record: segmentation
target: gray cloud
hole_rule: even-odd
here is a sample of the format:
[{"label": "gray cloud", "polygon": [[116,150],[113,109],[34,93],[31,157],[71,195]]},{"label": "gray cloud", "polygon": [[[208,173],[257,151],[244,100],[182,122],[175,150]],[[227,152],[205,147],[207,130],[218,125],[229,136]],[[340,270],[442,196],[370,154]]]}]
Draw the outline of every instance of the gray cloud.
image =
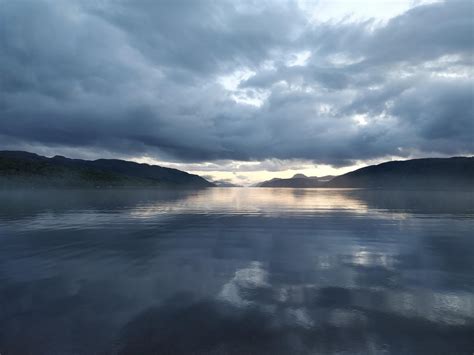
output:
[{"label": "gray cloud", "polygon": [[[238,5],[229,1],[105,1],[99,2],[15,1],[3,0],[0,16],[0,138],[4,148],[34,146],[49,150],[74,149],[87,155],[94,150],[99,155],[134,156],[146,155],[162,159],[193,162],[229,160],[301,159],[341,166],[362,159],[374,159],[390,155],[473,154],[473,64],[474,24],[471,1],[451,1],[419,6],[383,24],[373,22],[311,23],[295,2],[246,1]],[[222,85],[224,78],[238,76],[239,71],[249,73],[245,79],[226,89]],[[291,59],[300,53],[308,53],[307,62],[292,66]],[[246,105],[241,100],[254,100],[258,106]]]}]

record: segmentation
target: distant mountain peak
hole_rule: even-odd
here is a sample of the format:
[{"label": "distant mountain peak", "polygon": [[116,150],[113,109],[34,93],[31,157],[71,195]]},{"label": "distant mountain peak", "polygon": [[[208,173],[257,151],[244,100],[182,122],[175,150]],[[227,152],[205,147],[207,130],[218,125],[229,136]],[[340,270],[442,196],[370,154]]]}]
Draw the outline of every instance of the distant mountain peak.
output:
[{"label": "distant mountain peak", "polygon": [[325,176],[321,178],[315,177],[309,177],[303,174],[295,174],[293,177],[285,179],[278,178],[274,178],[270,180],[259,183],[257,186],[262,187],[277,187],[300,188],[312,188],[321,187],[333,177],[331,176]]}]

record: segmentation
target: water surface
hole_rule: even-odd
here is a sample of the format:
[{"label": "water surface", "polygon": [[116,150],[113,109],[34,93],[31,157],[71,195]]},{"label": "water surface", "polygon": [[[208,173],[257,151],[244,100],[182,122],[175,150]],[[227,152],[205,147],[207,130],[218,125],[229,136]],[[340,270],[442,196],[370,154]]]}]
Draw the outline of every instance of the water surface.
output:
[{"label": "water surface", "polygon": [[1,355],[28,354],[330,354],[471,354],[474,350],[474,204],[472,192],[418,192],[306,189],[213,188],[199,191],[107,190],[23,191],[0,192],[0,351]]}]

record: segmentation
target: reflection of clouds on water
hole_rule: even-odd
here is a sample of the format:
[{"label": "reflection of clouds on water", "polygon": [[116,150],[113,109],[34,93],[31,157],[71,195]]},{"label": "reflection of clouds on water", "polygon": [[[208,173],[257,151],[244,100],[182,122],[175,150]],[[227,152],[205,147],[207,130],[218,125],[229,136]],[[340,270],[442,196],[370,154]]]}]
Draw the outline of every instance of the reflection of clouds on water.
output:
[{"label": "reflection of clouds on water", "polygon": [[[53,349],[60,354],[86,354],[91,348],[106,349],[117,339],[118,353],[129,354],[159,353],[164,349],[173,354],[202,353],[220,354],[357,353],[449,352],[455,344],[461,350],[472,349],[474,328],[474,268],[471,207],[464,199],[451,203],[450,197],[353,190],[336,191],[275,189],[214,189],[194,192],[141,193],[70,192],[41,201],[25,195],[14,203],[11,211],[0,205],[0,349],[12,349],[11,354]],[[19,348],[14,347],[28,336],[28,341]]]},{"label": "reflection of clouds on water", "polygon": [[356,265],[366,267],[377,267],[377,266],[392,270],[396,268],[395,267],[397,262],[397,255],[388,253],[383,251],[371,251],[362,246],[356,246],[352,253],[349,257],[347,262]]},{"label": "reflection of clouds on water", "polygon": [[[441,324],[450,325],[468,325],[474,323],[474,297],[472,293],[464,292],[453,293],[416,288],[401,290],[378,287],[367,289],[362,288],[324,287],[318,284],[294,285],[270,285],[266,279],[267,272],[257,263],[253,263],[247,268],[241,269],[236,272],[234,278],[225,284],[217,297],[239,307],[256,307],[266,312],[272,312],[283,319],[295,319],[295,325],[300,325],[304,327],[312,326],[321,322],[321,313],[317,309],[332,308],[326,319],[329,323],[359,322],[365,318],[364,313],[372,311],[383,312],[390,314],[397,314],[401,317],[417,317]],[[311,315],[317,315],[314,320]]]},{"label": "reflection of clouds on water", "polygon": [[[375,312],[396,315],[407,319],[418,318],[445,326],[472,326],[474,322],[474,295],[470,292],[448,292],[414,287],[403,289],[389,288],[379,285],[368,288],[357,287],[334,287],[328,285],[337,284],[337,280],[333,280],[325,287],[320,283],[295,285],[275,284],[269,283],[268,272],[261,263],[253,262],[247,267],[237,270],[233,278],[223,286],[217,298],[239,307],[253,307],[271,314],[275,321],[282,322],[286,325],[305,328],[320,327],[327,323],[335,327],[366,327],[368,314]],[[388,256],[381,253],[372,253],[359,249],[350,258],[354,266],[385,268],[393,270],[397,267],[394,255]],[[363,273],[364,269],[357,272]]]},{"label": "reflection of clouds on water", "polygon": [[118,338],[119,354],[147,354],[158,353],[189,354],[319,354],[348,352],[353,353],[380,353],[385,351],[391,353],[452,353],[453,346],[461,353],[472,346],[472,327],[463,324],[443,323],[421,317],[417,314],[406,316],[384,310],[365,308],[357,305],[357,296],[351,294],[351,290],[334,288],[318,289],[316,295],[317,302],[303,307],[283,307],[275,305],[272,313],[258,305],[236,306],[231,303],[212,300],[201,300],[189,298],[183,300],[179,294],[163,302],[159,307],[147,309],[139,314],[123,328]]},{"label": "reflection of clouds on water", "polygon": [[223,285],[222,290],[218,293],[218,298],[222,299],[234,305],[239,306],[250,305],[251,301],[245,299],[241,294],[242,290],[254,289],[262,287],[267,287],[269,286],[266,280],[267,274],[265,270],[261,267],[261,263],[257,262],[252,262],[248,267],[237,270],[231,280]]}]

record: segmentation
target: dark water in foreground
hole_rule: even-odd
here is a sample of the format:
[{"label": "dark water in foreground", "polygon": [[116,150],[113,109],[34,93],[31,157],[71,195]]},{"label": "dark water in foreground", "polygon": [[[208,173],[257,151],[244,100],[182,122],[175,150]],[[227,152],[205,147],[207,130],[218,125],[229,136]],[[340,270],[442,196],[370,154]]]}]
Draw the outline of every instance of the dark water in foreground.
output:
[{"label": "dark water in foreground", "polygon": [[322,354],[329,353],[370,354],[471,354],[474,350],[474,204],[472,192],[393,192],[352,190],[232,189],[214,189],[199,191],[58,191],[0,192],[0,351],[1,355],[24,354]]}]

